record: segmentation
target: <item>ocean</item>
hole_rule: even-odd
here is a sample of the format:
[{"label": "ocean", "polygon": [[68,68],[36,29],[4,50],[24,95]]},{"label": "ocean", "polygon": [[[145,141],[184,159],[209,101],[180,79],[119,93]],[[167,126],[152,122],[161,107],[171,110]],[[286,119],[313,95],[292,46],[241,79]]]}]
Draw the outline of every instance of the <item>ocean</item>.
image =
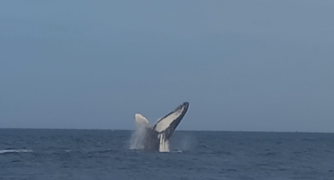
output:
[{"label": "ocean", "polygon": [[334,180],[334,133],[297,133],[251,132],[179,131],[175,131],[170,141],[170,152],[150,152],[131,149],[131,139],[134,131],[126,130],[66,130],[44,129],[0,129],[0,180],[140,180]]}]

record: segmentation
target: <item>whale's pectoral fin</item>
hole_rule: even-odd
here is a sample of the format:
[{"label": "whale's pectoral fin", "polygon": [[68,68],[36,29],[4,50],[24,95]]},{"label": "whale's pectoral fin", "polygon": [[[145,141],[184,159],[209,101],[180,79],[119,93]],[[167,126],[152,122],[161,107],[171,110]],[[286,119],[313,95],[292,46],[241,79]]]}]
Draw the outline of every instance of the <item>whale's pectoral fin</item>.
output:
[{"label": "whale's pectoral fin", "polygon": [[143,127],[150,127],[149,120],[148,122],[147,118],[142,115],[138,113],[136,114],[135,115],[135,120],[138,126]]}]

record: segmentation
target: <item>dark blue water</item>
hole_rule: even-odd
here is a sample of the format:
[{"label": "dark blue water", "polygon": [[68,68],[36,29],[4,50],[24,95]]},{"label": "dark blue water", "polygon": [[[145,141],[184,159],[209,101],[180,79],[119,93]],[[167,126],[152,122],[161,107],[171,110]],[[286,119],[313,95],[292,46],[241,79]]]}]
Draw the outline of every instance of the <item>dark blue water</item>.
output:
[{"label": "dark blue water", "polygon": [[318,133],[266,133],[244,132],[214,132],[176,131],[171,140],[171,152],[165,153],[130,150],[130,139],[133,131],[89,130],[50,130],[0,129],[0,179],[9,180],[23,179],[30,180],[58,180],[62,179],[71,180],[117,180],[128,179],[151,180],[177,179],[188,180],[204,179],[263,180],[334,180],[334,134]]}]

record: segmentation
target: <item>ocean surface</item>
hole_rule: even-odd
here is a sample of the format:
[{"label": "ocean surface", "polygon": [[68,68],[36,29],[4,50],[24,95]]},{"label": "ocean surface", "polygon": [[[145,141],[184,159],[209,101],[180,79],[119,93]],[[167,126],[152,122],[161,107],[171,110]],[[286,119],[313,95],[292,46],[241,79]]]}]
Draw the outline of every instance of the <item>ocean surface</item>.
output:
[{"label": "ocean surface", "polygon": [[0,129],[0,180],[132,180],[211,180],[334,180],[334,133],[277,133],[255,132],[214,132],[192,131],[176,131],[172,137],[170,143],[171,152],[160,153],[156,152],[148,152],[130,149],[133,131],[109,130],[76,130],[24,129]]}]

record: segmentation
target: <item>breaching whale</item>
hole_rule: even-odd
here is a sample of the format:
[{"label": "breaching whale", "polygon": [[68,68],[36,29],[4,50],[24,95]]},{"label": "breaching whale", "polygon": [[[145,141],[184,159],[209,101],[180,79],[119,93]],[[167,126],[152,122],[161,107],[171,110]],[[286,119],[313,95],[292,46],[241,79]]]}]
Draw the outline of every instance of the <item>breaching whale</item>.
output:
[{"label": "breaching whale", "polygon": [[144,129],[144,136],[142,144],[143,146],[143,150],[156,151],[164,152],[169,151],[169,140],[176,128],[179,124],[181,120],[182,120],[188,109],[189,103],[185,102],[179,106],[174,110],[163,117],[157,120],[157,122],[153,125],[149,124],[149,121],[143,115],[139,114],[140,113],[135,114],[135,120],[138,126],[138,128],[140,128]]}]

